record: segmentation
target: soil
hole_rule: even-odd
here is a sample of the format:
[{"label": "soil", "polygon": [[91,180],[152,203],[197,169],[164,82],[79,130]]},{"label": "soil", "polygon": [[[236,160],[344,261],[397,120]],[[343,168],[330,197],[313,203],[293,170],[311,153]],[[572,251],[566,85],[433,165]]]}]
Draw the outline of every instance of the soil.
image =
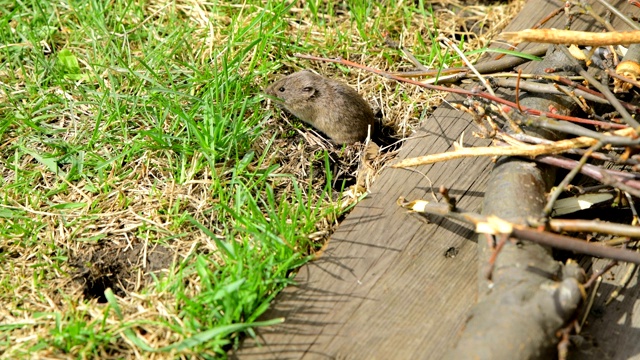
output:
[{"label": "soil", "polygon": [[143,287],[151,283],[154,278],[161,277],[170,267],[173,262],[174,255],[172,250],[167,247],[156,245],[147,249],[145,254],[145,244],[141,242],[135,243],[131,246],[120,246],[113,243],[105,242],[89,247],[70,260],[70,265],[78,270],[74,279],[82,285],[85,298],[90,299],[98,299],[99,304],[107,301],[104,292],[110,287],[115,295],[123,297],[130,291],[138,291]]}]

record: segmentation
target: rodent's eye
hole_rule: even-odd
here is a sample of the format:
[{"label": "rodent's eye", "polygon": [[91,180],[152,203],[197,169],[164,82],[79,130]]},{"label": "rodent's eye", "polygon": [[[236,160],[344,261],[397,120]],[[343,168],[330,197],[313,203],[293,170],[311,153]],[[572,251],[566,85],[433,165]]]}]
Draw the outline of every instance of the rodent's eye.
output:
[{"label": "rodent's eye", "polygon": [[285,90],[285,88],[284,87],[280,87],[278,90],[281,92],[284,92]]}]

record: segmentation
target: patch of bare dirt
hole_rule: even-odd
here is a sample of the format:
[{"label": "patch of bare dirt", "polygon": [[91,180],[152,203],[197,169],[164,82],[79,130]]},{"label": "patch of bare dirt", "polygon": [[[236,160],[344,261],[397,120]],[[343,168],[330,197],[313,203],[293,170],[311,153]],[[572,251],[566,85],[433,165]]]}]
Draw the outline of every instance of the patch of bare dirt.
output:
[{"label": "patch of bare dirt", "polygon": [[81,284],[84,297],[88,299],[98,299],[99,304],[107,301],[104,293],[106,289],[111,288],[115,295],[123,297],[130,291],[137,291],[142,287],[150,283],[154,277],[161,277],[165,271],[169,269],[173,262],[174,255],[171,249],[159,245],[146,249],[145,244],[141,242],[136,243],[131,246],[122,247],[112,243],[105,242],[98,245],[89,247],[70,260],[70,265],[77,270],[75,280]]}]

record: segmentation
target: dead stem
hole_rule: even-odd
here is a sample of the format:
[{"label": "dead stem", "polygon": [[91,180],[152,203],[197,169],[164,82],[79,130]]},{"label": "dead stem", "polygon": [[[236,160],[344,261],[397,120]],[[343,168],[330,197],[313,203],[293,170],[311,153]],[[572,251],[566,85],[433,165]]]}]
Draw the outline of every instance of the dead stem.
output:
[{"label": "dead stem", "polygon": [[[580,66],[578,62],[571,56],[568,49],[564,46],[557,46],[557,49],[563,52],[576,68],[577,71],[594,87],[605,96],[605,97],[610,103],[620,114],[627,125],[640,130],[640,123],[634,119],[620,103],[613,93],[609,89],[608,87],[602,84]],[[640,31],[637,31],[638,35],[638,42],[640,42]]]},{"label": "dead stem", "polygon": [[573,168],[565,177],[562,181],[549,196],[549,199],[543,211],[543,217],[548,218],[552,213],[555,202],[561,194],[580,171],[589,159],[591,155],[595,151],[597,151],[604,146],[604,142],[599,141],[589,148],[586,153],[582,156],[576,167]]},{"label": "dead stem", "polygon": [[[438,162],[467,157],[482,156],[523,156],[534,157],[544,155],[561,153],[573,149],[593,146],[599,141],[590,137],[579,137],[566,140],[562,140],[547,144],[533,145],[528,145],[523,143],[517,142],[513,138],[512,146],[498,147],[488,147],[456,148],[451,152],[427,155],[414,158],[406,159],[391,166],[395,168],[399,168],[430,164]],[[635,130],[628,128],[613,133],[620,136],[635,134]]]},{"label": "dead stem", "polygon": [[640,253],[629,250],[598,245],[576,238],[540,230],[517,224],[492,216],[487,217],[478,213],[470,212],[457,208],[453,212],[447,204],[439,203],[432,203],[422,200],[406,201],[402,198],[397,201],[399,205],[412,211],[446,217],[473,224],[477,233],[506,234],[519,239],[533,242],[545,246],[572,251],[577,253],[640,264]]},{"label": "dead stem", "polygon": [[512,42],[531,42],[551,44],[572,44],[588,46],[623,45],[628,45],[640,42],[640,31],[631,31],[617,32],[599,33],[579,31],[552,29],[529,29],[516,32],[503,32],[498,37],[499,39]]}]

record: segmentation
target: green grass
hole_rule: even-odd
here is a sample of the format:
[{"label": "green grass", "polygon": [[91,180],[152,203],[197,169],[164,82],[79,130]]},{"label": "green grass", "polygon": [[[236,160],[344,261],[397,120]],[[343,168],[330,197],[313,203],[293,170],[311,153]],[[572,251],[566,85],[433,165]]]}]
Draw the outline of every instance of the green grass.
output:
[{"label": "green grass", "polygon": [[[305,1],[301,10],[281,1],[211,2],[186,1],[168,2],[121,0],[79,2],[71,1],[0,1],[0,301],[0,354],[3,358],[54,357],[130,358],[157,351],[166,358],[223,357],[243,334],[253,335],[252,327],[281,321],[256,322],[278,292],[292,281],[293,271],[306,262],[322,243],[312,241],[308,235],[333,227],[346,208],[338,201],[326,151],[317,152],[305,176],[285,171],[288,154],[280,146],[288,139],[276,130],[274,113],[266,108],[260,91],[280,73],[312,66],[343,74],[354,71],[348,68],[306,63],[291,56],[297,52],[351,58],[385,68],[402,66],[401,52],[383,46],[383,32],[399,37],[412,28],[425,28],[435,17],[424,4],[399,8],[365,2]],[[128,252],[135,243],[144,243],[142,258],[156,246],[168,247],[175,256],[171,266],[151,281],[134,283],[145,270],[137,266],[119,289],[99,289],[98,297],[87,297],[83,289],[83,275],[123,269],[103,263],[105,250]],[[445,56],[430,42],[434,32],[419,31],[406,44],[427,64],[438,66]]]}]

